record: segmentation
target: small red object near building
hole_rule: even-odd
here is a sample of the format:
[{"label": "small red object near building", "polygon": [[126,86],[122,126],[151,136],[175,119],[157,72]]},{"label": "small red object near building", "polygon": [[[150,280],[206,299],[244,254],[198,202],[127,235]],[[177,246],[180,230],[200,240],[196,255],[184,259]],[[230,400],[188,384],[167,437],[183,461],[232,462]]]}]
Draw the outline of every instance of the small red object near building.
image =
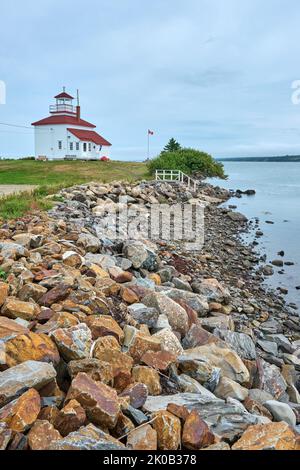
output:
[{"label": "small red object near building", "polygon": [[110,161],[109,157],[105,156],[104,156],[99,159],[102,161]]}]

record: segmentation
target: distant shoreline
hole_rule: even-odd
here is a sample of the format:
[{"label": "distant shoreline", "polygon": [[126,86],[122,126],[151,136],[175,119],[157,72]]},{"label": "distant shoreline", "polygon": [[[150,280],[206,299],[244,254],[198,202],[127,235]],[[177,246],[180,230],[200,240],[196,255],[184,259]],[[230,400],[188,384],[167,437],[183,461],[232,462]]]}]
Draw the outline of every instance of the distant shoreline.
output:
[{"label": "distant shoreline", "polygon": [[224,162],[300,162],[300,155],[295,155],[297,156],[282,156],[260,157],[240,157],[220,158],[216,158],[217,161]]}]

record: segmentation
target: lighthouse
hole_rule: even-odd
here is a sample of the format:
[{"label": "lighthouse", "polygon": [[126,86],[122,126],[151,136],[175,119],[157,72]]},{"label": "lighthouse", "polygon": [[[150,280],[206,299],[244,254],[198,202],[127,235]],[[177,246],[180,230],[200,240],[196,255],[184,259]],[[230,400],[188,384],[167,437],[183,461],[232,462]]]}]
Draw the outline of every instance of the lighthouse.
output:
[{"label": "lighthouse", "polygon": [[33,123],[35,130],[35,159],[60,160],[99,160],[104,157],[109,157],[111,144],[99,134],[96,131],[96,125],[82,119],[78,90],[77,93],[77,101],[76,105],[73,104],[74,98],[63,87],[63,91],[54,97],[56,103],[49,106],[49,116]]}]

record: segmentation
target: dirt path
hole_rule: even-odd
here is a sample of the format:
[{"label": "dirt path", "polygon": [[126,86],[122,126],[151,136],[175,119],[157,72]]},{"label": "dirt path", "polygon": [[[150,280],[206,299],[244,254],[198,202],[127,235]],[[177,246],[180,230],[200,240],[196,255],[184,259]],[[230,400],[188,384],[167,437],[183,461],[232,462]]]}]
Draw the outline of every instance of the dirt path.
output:
[{"label": "dirt path", "polygon": [[26,191],[31,191],[37,186],[31,185],[0,185],[0,197],[16,193],[14,194],[20,193]]}]

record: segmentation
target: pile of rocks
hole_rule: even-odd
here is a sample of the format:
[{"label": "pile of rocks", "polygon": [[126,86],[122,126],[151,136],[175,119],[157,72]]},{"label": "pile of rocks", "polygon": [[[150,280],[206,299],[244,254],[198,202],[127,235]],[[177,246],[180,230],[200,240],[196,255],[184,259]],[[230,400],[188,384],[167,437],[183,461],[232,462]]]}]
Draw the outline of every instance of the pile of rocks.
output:
[{"label": "pile of rocks", "polygon": [[[197,193],[191,193],[181,186],[145,182],[134,185],[116,184],[104,185],[93,183],[63,190],[57,197],[58,205],[48,214],[40,213],[0,226],[0,391],[0,449],[42,450],[103,449],[168,450],[299,449],[300,396],[299,391],[300,351],[299,317],[287,309],[280,298],[267,296],[252,269],[256,262],[256,256],[238,241],[236,234],[248,224],[244,218],[217,206],[220,200],[228,198],[228,192],[202,185]],[[146,240],[116,240],[99,234],[103,228],[103,219],[113,212],[120,197],[126,196],[129,204],[145,208],[145,218],[151,204],[158,202],[205,202],[207,223],[206,244],[200,254],[184,252],[179,243],[153,242]]]}]

